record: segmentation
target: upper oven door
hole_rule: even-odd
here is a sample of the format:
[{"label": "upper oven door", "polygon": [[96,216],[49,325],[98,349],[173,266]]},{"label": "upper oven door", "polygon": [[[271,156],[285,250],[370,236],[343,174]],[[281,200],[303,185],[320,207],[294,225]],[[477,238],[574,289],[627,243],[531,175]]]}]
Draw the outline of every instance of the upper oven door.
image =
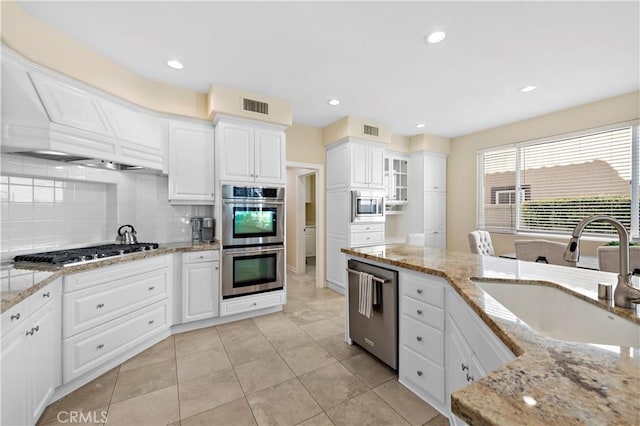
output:
[{"label": "upper oven door", "polygon": [[222,241],[223,246],[254,245],[284,243],[284,203],[280,201],[250,202],[244,202],[236,200],[224,200],[223,210]]}]

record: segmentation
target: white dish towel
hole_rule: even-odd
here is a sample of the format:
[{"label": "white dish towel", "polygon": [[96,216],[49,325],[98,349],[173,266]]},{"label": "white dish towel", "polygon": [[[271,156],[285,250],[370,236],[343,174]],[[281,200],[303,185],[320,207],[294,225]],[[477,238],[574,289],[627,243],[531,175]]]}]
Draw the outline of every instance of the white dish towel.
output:
[{"label": "white dish towel", "polygon": [[372,308],[373,304],[377,303],[377,296],[373,280],[374,276],[371,274],[359,272],[359,305],[358,312],[368,318],[371,318]]}]

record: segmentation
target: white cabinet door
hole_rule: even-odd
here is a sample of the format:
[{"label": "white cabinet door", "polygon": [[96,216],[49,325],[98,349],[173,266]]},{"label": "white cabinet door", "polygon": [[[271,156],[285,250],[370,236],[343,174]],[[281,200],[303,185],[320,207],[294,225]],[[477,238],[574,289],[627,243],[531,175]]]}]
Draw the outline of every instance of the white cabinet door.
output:
[{"label": "white cabinet door", "polygon": [[346,280],[347,278],[346,265],[347,267],[346,256],[339,250],[348,245],[346,239],[340,239],[327,236],[326,241],[326,279],[335,289],[344,293],[346,286]]},{"label": "white cabinet door", "polygon": [[424,155],[424,191],[446,191],[446,157],[431,155]]},{"label": "white cabinet door", "polygon": [[328,190],[348,187],[350,178],[349,173],[349,148],[348,144],[341,144],[341,145],[327,149],[326,154],[327,173],[326,178]]},{"label": "white cabinet door", "polygon": [[285,136],[283,132],[257,128],[255,131],[255,181],[263,183],[286,183],[286,179],[284,174],[285,152]]},{"label": "white cabinet door", "polygon": [[241,181],[245,182],[254,180],[254,129],[248,126],[243,126],[226,123],[219,123],[220,129],[220,144],[222,157],[220,162],[221,170],[221,180]]},{"label": "white cabinet door", "polygon": [[113,135],[101,110],[95,96],[71,85],[38,72],[30,72],[34,84],[51,120],[56,123],[104,135]]},{"label": "white cabinet door", "polygon": [[372,188],[384,188],[384,155],[385,153],[384,148],[372,147],[368,147],[369,171],[369,186]]},{"label": "white cabinet door", "polygon": [[214,152],[213,129],[207,126],[201,126],[184,123],[172,122],[170,126],[169,155],[169,199],[172,203],[204,204],[202,203],[214,204]]},{"label": "white cabinet door", "polygon": [[[470,351],[465,343],[463,338],[455,323],[449,317],[447,320],[447,344],[446,349],[447,353],[446,372],[446,376],[447,394],[450,394],[468,384],[465,374],[469,373],[469,365]],[[451,409],[450,402],[450,398],[447,398],[447,406],[449,410]]]},{"label": "white cabinet door", "polygon": [[316,244],[316,227],[306,227],[305,230],[305,256],[309,257],[310,256],[315,256]]},{"label": "white cabinet door", "polygon": [[29,404],[30,409],[29,418],[31,424],[35,424],[49,402],[54,392],[55,388],[61,384],[62,372],[61,325],[61,313],[60,298],[56,297],[34,314],[31,321],[31,330],[35,331],[26,337],[29,367],[30,371]]},{"label": "white cabinet door", "polygon": [[366,146],[357,144],[351,144],[350,150],[351,182],[351,186],[358,187],[368,187],[369,183],[369,173],[370,161],[368,157],[368,149]]},{"label": "white cabinet door", "polygon": [[[29,410],[27,406],[27,377],[29,369],[29,363],[25,356],[25,336],[26,328],[18,327],[11,333],[2,337],[2,350],[0,360],[1,382],[1,395],[0,417],[2,425],[22,425],[30,423],[27,419]],[[46,353],[41,355],[46,358]]]},{"label": "white cabinet door", "polygon": [[182,323],[216,317],[217,317],[219,312],[218,308],[219,302],[219,285],[218,280],[219,262],[183,263],[182,270]]}]

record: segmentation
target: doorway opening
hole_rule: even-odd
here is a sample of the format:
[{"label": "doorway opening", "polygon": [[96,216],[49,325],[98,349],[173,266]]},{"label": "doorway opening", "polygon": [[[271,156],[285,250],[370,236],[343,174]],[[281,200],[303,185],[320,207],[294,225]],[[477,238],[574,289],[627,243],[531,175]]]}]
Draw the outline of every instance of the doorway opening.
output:
[{"label": "doorway opening", "polygon": [[287,169],[286,239],[287,253],[287,270],[296,274],[315,273],[315,287],[324,287],[325,266],[324,255],[324,166],[320,164],[288,162]]}]

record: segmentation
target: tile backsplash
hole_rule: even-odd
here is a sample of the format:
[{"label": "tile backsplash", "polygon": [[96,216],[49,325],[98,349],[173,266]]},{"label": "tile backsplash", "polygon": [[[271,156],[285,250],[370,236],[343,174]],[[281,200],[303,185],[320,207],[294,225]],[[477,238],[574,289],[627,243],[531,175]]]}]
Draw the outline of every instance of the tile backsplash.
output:
[{"label": "tile backsplash", "polygon": [[191,239],[190,216],[212,216],[212,206],[174,206],[168,203],[168,181],[166,176],[140,174],[103,170],[9,154],[2,154],[0,183],[0,249],[3,259],[21,253],[109,242],[114,241],[118,226],[131,223],[136,229],[139,241],[154,242],[187,241]]}]

